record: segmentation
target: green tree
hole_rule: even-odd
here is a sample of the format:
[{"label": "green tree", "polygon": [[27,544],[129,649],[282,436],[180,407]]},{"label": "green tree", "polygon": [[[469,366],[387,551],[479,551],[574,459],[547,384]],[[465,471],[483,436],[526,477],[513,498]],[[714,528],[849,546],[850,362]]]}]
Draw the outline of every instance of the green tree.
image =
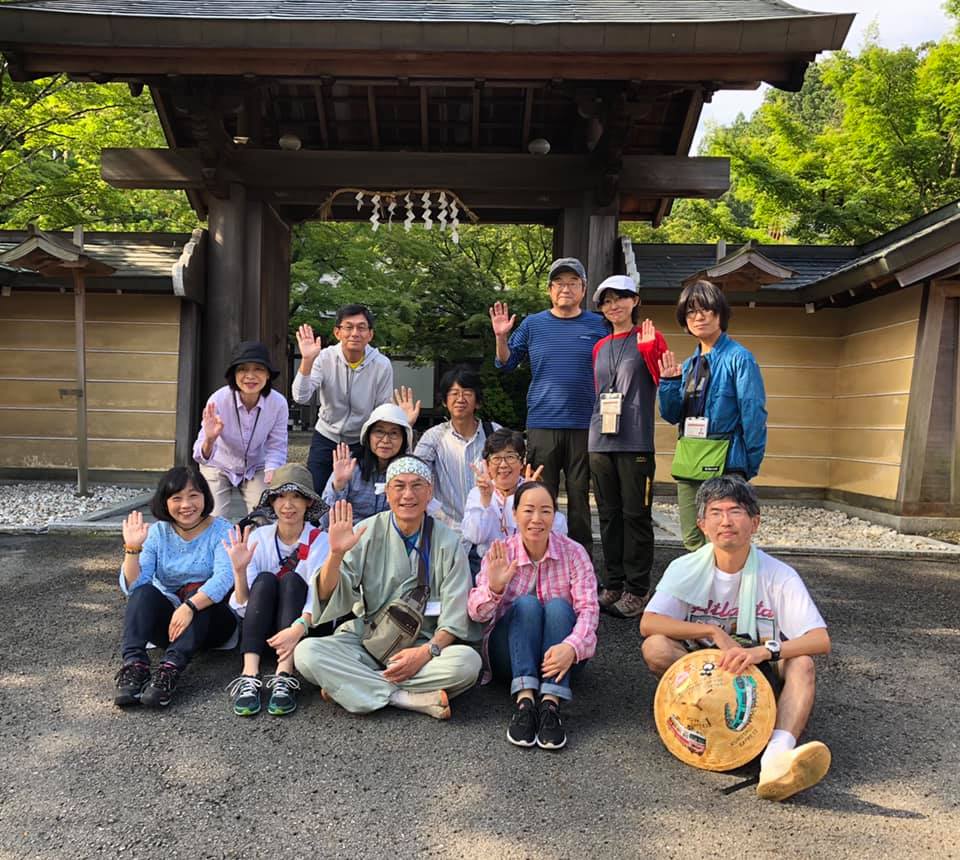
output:
[{"label": "green tree", "polygon": [[163,146],[162,133],[149,95],[133,96],[127,87],[119,84],[101,85],[75,83],[62,76],[21,83],[11,81],[5,61],[0,57],[0,227],[15,230],[33,221],[45,229],[61,229],[81,223],[91,228],[126,230],[190,230],[198,221],[181,192],[119,190],[109,186],[100,177],[100,149],[108,146]]}]

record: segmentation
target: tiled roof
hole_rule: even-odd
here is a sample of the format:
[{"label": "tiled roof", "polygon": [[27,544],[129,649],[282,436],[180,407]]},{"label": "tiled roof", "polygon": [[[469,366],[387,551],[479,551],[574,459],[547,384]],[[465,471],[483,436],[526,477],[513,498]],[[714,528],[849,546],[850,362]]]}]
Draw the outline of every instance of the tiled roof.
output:
[{"label": "tiled roof", "polygon": [[225,19],[439,22],[482,22],[530,25],[557,23],[603,24],[608,23],[689,23],[829,17],[833,14],[799,9],[778,0],[674,0],[668,3],[657,0],[441,0],[300,0],[234,0],[230,2],[171,0],[23,0],[3,5],[10,8],[81,14],[153,17]]}]

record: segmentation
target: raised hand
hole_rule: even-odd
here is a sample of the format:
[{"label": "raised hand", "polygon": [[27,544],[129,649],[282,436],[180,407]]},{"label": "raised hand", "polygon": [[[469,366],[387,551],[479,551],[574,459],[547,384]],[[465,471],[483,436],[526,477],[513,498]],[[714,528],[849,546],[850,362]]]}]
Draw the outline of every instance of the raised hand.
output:
[{"label": "raised hand", "polygon": [[215,403],[209,402],[204,409],[202,415],[202,427],[205,439],[210,444],[216,441],[222,433],[224,428],[224,423],[217,413]]},{"label": "raised hand", "polygon": [[361,537],[366,530],[366,526],[361,526],[355,530],[353,526],[353,516],[352,505],[344,500],[337,500],[330,511],[328,534],[330,554],[344,555],[358,543]]},{"label": "raised hand", "polygon": [[649,319],[644,319],[637,334],[637,340],[638,344],[648,343],[654,341],[656,336],[656,330],[653,322]]},{"label": "raised hand", "polygon": [[421,410],[421,400],[414,401],[413,389],[402,385],[399,389],[395,389],[393,397],[394,403],[402,408],[405,413],[411,428],[415,425]]},{"label": "raised hand", "polygon": [[502,594],[518,570],[516,561],[509,561],[506,545],[501,541],[493,541],[485,557],[486,570],[490,589],[497,594]]},{"label": "raised hand", "polygon": [[314,335],[314,332],[311,326],[307,324],[302,324],[298,329],[296,334],[298,345],[302,358],[306,361],[311,362],[316,359],[323,347],[320,337]]},{"label": "raised hand", "polygon": [[660,375],[661,378],[676,378],[681,376],[682,371],[682,367],[677,363],[675,355],[672,351],[667,350],[658,360]]},{"label": "raised hand", "polygon": [[146,539],[149,529],[149,525],[143,521],[143,515],[139,511],[133,510],[124,520],[122,526],[122,533],[125,546],[132,549],[141,548]]},{"label": "raised hand", "polygon": [[543,464],[535,468],[528,462],[525,467],[524,478],[527,481],[538,481],[544,468]]},{"label": "raised hand", "polygon": [[482,465],[475,463],[471,463],[470,466],[475,475],[475,482],[480,493],[482,505],[488,508],[492,500],[493,492],[494,487],[486,468]]},{"label": "raised hand", "polygon": [[357,460],[351,456],[350,447],[345,443],[339,443],[336,447],[333,453],[333,486],[337,491],[341,491],[347,487],[357,464]]},{"label": "raised hand", "polygon": [[253,526],[247,525],[242,532],[238,526],[234,526],[228,534],[228,540],[221,541],[230,559],[234,570],[238,572],[244,572],[252,559],[257,542],[249,543],[249,539]]},{"label": "raised hand", "polygon": [[505,336],[509,334],[516,320],[516,315],[510,315],[507,303],[498,301],[489,309],[489,313],[494,334],[497,337]]}]

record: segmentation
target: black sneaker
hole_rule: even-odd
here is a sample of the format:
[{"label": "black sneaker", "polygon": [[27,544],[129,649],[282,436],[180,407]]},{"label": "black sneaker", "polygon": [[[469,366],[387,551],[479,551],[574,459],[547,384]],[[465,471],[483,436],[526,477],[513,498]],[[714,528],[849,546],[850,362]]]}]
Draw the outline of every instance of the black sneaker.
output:
[{"label": "black sneaker", "polygon": [[272,715],[286,715],[296,710],[297,704],[296,691],[300,689],[300,681],[288,673],[284,672],[269,677],[266,683],[267,688],[272,690],[268,705],[268,712]]},{"label": "black sneaker", "polygon": [[149,665],[142,661],[133,661],[123,665],[115,676],[116,692],[114,704],[119,707],[127,707],[140,704],[141,695],[144,688],[150,679]]},{"label": "black sneaker", "polygon": [[537,733],[537,713],[534,701],[529,698],[522,698],[515,703],[514,710],[507,731],[507,738],[510,743],[522,747],[531,747],[535,745]]},{"label": "black sneaker", "polygon": [[259,675],[255,676],[241,675],[232,681],[226,688],[231,697],[235,716],[252,716],[257,714],[261,709],[260,689],[262,685]]},{"label": "black sneaker", "polygon": [[563,748],[567,741],[560,717],[558,704],[550,700],[542,700],[539,709],[539,723],[536,735],[536,744],[543,749],[554,750]]},{"label": "black sneaker", "polygon": [[150,682],[143,691],[140,701],[145,707],[166,707],[171,700],[181,671],[172,663],[164,662],[159,665]]}]

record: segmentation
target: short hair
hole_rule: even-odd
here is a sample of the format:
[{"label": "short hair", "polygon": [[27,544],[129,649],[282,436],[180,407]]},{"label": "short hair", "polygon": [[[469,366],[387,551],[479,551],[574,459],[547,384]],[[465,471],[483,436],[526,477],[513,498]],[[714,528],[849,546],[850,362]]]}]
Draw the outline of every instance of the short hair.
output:
[{"label": "short hair", "polygon": [[[623,290],[610,289],[608,288],[602,292],[597,303],[597,308],[600,309],[607,294],[612,293],[619,297],[624,297],[637,298],[638,300],[634,306],[631,313],[631,321],[635,326],[639,320],[641,304],[639,300],[639,294]],[[613,329],[612,325],[604,316],[604,321],[608,328]]]},{"label": "short hair", "polygon": [[507,428],[500,428],[491,433],[486,439],[482,453],[483,459],[487,459],[492,455],[511,447],[523,459],[526,454],[526,447],[523,433]]},{"label": "short hair", "polygon": [[[236,381],[236,368],[241,364],[260,364],[262,362],[252,361],[245,361],[233,366],[227,380],[228,387],[234,391],[239,391],[240,389]],[[267,397],[272,390],[272,384],[270,368],[265,368],[268,372],[266,384],[260,393],[262,397]]]},{"label": "short hair", "polygon": [[731,309],[722,290],[716,285],[709,281],[700,279],[685,287],[681,293],[676,308],[676,318],[680,326],[684,331],[688,331],[686,321],[688,311],[698,308],[715,312],[719,318],[721,331],[727,331],[731,314]]},{"label": "short hair", "polygon": [[349,304],[337,309],[335,317],[335,326],[339,327],[344,319],[355,316],[360,315],[364,316],[371,330],[374,328],[374,317],[370,309],[361,304]]},{"label": "short hair", "polygon": [[547,492],[551,499],[555,513],[558,506],[556,495],[551,488],[541,481],[526,481],[519,486],[514,495],[514,499],[513,503],[514,511],[518,510],[521,499],[524,494],[529,491],[536,488],[542,488]]},{"label": "short hair", "polygon": [[441,400],[445,402],[450,389],[456,384],[462,388],[474,391],[478,404],[483,400],[483,384],[480,374],[465,365],[460,365],[449,370],[441,377],[438,387]]},{"label": "short hair", "polygon": [[726,475],[709,479],[699,486],[696,495],[697,518],[701,520],[705,519],[707,506],[712,502],[730,499],[745,509],[751,518],[759,516],[760,508],[757,496],[752,486],[744,480],[734,475]]},{"label": "short hair", "polygon": [[167,508],[167,503],[170,497],[183,490],[190,483],[203,494],[204,500],[202,517],[206,517],[214,508],[214,498],[208,483],[196,465],[190,465],[173,467],[163,474],[160,479],[155,493],[150,502],[150,512],[157,521],[175,522]]}]

